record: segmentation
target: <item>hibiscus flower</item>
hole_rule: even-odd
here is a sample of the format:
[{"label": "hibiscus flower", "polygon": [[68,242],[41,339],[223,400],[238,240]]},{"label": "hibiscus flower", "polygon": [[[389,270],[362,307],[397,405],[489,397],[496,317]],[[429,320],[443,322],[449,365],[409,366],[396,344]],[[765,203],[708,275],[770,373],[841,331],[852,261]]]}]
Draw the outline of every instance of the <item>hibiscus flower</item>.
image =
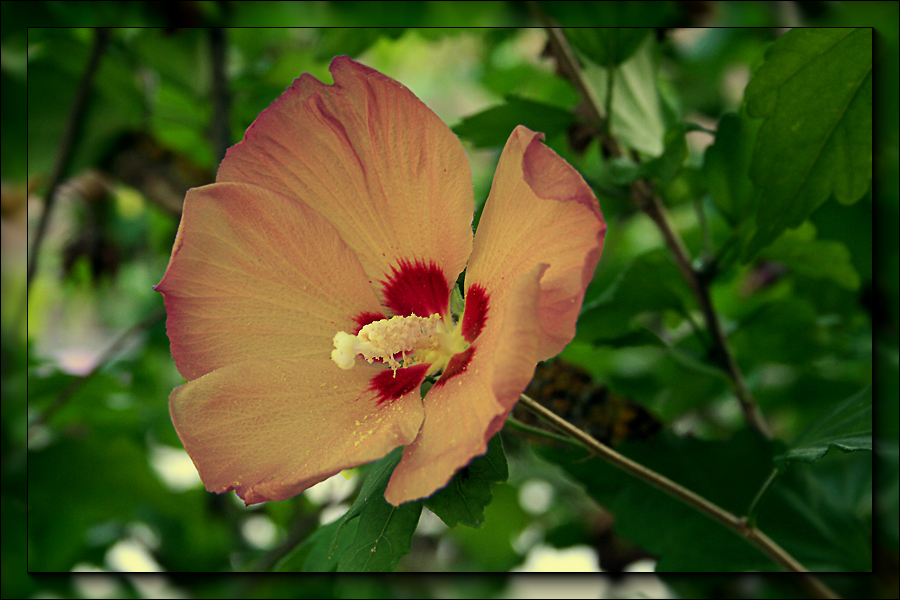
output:
[{"label": "hibiscus flower", "polygon": [[[457,136],[402,84],[343,55],[332,61],[333,86],[304,74],[248,127],[243,141],[227,151],[214,184],[189,190],[169,264],[157,290],[164,294],[173,359],[187,381],[170,395],[171,418],[208,491],[233,490],[248,504],[291,497],[342,470],[378,459],[400,445],[406,447],[386,489],[386,500],[395,505],[431,495],[474,457],[483,454],[532,377],[537,362],[554,356],[572,339],[580,306],[602,249],[606,226],[594,194],[576,171],[541,142],[543,135],[517,126],[503,150],[486,206],[473,242],[473,190],[467,158]],[[465,268],[464,307],[450,298]],[[435,382],[424,398],[419,390],[426,377]]]}]

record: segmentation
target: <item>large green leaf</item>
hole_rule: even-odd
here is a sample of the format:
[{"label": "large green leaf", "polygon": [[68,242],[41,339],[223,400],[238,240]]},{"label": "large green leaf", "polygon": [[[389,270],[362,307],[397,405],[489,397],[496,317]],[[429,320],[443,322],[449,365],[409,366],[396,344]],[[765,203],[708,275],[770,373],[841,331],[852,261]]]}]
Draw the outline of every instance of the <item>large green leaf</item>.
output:
[{"label": "large green leaf", "polygon": [[778,460],[812,462],[819,460],[833,447],[845,452],[859,450],[872,451],[872,387],[868,386],[857,394],[838,404],[798,438],[786,453],[778,457]]},{"label": "large green leaf", "polygon": [[492,501],[491,482],[505,482],[508,477],[508,467],[500,435],[496,434],[490,441],[485,455],[477,457],[465,468],[456,474],[446,486],[425,500],[425,505],[441,518],[450,528],[460,523],[472,527],[481,527],[484,522],[484,509]]},{"label": "large green leaf", "polygon": [[831,452],[816,463],[795,462],[780,475],[762,497],[756,511],[756,525],[809,570],[826,572],[847,571],[872,571],[872,454],[867,452]]},{"label": "large green leaf", "polygon": [[871,178],[872,156],[872,34],[870,29],[793,29],[776,41],[766,54],[766,61],[749,82],[745,96],[748,115],[765,119],[757,135],[750,172],[754,185],[762,190],[764,200],[757,204],[756,233],[748,249],[749,255],[772,242],[787,228],[798,226],[832,194],[843,203],[854,203],[866,192]]},{"label": "large green leaf", "polygon": [[[560,465],[584,486],[589,494],[615,516],[617,533],[658,557],[657,571],[690,571],[773,570],[777,566],[734,532],[656,488],[596,458],[586,460],[584,451],[541,448],[540,455]],[[771,451],[768,443],[753,433],[744,430],[727,442],[709,442],[663,435],[650,442],[627,442],[616,448],[634,460],[674,480],[737,515],[744,514],[758,490],[771,471]]]},{"label": "large green leaf", "polygon": [[401,557],[409,553],[411,538],[417,526],[422,506],[422,501],[407,503],[397,507],[390,505],[383,496],[392,472],[402,457],[402,449],[398,448],[385,457],[371,465],[368,475],[356,500],[348,511],[336,521],[321,528],[299,545],[275,567],[279,571],[395,571]]},{"label": "large green leaf", "polygon": [[[666,128],[661,98],[657,86],[657,73],[656,44],[649,39],[630,58],[613,69],[613,94],[610,121],[610,130],[623,144],[629,148],[654,157],[663,154]],[[583,72],[587,89],[593,103],[601,107],[606,107],[609,82],[609,70],[586,59]]]},{"label": "large green leaf", "polygon": [[465,118],[453,130],[460,136],[471,141],[477,147],[503,147],[515,127],[521,124],[533,130],[543,132],[549,137],[565,131],[575,120],[575,115],[571,112],[552,105],[511,95],[505,97],[506,103]]}]

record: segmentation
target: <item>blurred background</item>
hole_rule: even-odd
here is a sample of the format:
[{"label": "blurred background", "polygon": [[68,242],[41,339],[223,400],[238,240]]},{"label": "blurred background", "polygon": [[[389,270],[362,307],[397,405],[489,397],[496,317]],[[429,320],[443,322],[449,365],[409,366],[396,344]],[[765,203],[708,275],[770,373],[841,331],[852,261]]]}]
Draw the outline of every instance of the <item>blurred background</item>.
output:
[{"label": "blurred background", "polygon": [[[183,382],[170,356],[161,296],[153,291],[168,261],[186,189],[214,181],[218,161],[257,116],[303,71],[331,84],[327,67],[334,55],[346,54],[404,83],[461,136],[471,162],[477,205],[484,203],[511,118],[548,133],[548,142],[598,187],[611,176],[598,167],[597,148],[579,145],[579,95],[556,71],[537,12],[570,26],[654,26],[663,109],[700,126],[688,139],[687,166],[699,166],[721,115],[740,108],[745,85],[767,48],[788,26],[876,26],[876,182],[873,193],[852,207],[830,202],[814,215],[814,232],[844,247],[829,274],[798,277],[789,251],[739,268],[714,293],[718,309],[737,320],[754,301],[757,320],[730,340],[743,358],[764,411],[786,439],[807,426],[815,415],[804,402],[783,403],[788,396],[821,403],[849,397],[876,377],[875,524],[868,532],[877,576],[824,578],[849,597],[897,597],[897,212],[897,3],[855,2],[608,2],[588,10],[581,3],[449,2],[129,2],[2,2],[2,524],[3,597],[117,598],[122,597],[548,597],[566,580],[566,597],[804,597],[805,591],[791,579],[749,575],[698,578],[627,573],[654,570],[654,556],[617,534],[609,515],[560,471],[528,453],[519,437],[506,440],[511,480],[495,488],[484,529],[449,528],[426,510],[400,571],[616,571],[617,578],[536,579],[528,576],[395,578],[320,576],[303,582],[247,575],[205,580],[165,575],[97,577],[94,572],[262,571],[269,569],[300,539],[345,511],[358,483],[338,476],[291,500],[247,508],[232,494],[214,496],[205,492],[168,419],[167,394]],[[725,397],[723,381],[639,344],[597,346],[581,335],[562,358],[586,369],[560,383],[553,371],[538,374],[532,394],[603,382],[619,407],[594,423],[615,443],[662,429],[713,440],[732,431],[740,416],[726,400],[697,407],[696,397]],[[587,298],[596,300],[614,284],[647,278],[646,295],[668,271],[658,267],[659,235],[626,199],[598,194],[611,229],[600,270]],[[672,182],[672,218],[692,247],[704,245],[689,176]],[[518,110],[514,117],[489,112],[503,103]],[[755,365],[752,356],[763,353],[777,365]]]}]

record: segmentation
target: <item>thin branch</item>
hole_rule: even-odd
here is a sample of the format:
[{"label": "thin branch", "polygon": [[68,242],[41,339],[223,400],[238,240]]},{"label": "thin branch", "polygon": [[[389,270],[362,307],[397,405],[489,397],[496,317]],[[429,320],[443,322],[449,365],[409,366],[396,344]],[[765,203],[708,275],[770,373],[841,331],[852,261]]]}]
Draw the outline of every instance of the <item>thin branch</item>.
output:
[{"label": "thin branch", "polygon": [[737,517],[688,489],[660,474],[620,454],[522,393],[519,400],[521,405],[555,428],[577,440],[590,452],[632,475],[665,492],[703,513],[745,538],[779,565],[787,570],[806,575],[804,583],[819,598],[840,598],[835,593],[817,579],[809,575],[807,569],[770,538],[757,528],[749,525],[745,519]]},{"label": "thin branch", "polygon": [[[747,386],[742,373],[729,349],[718,315],[712,304],[708,279],[695,270],[691,264],[687,250],[678,233],[671,227],[663,206],[647,181],[639,179],[632,183],[631,190],[634,203],[645,212],[658,227],[679,269],[699,304],[712,340],[714,356],[730,376],[733,391],[739,402],[748,424],[770,440],[772,435],[755,399]],[[559,49],[558,58],[567,63],[565,71],[574,73],[574,80],[579,91],[587,102],[592,105],[592,114],[599,115],[599,110],[589,94],[578,64],[561,30],[547,26],[547,32],[554,48]],[[604,148],[613,156],[620,156],[622,152],[617,140],[611,135],[602,140]]]},{"label": "thin branch", "polygon": [[571,446],[578,447],[584,447],[579,443],[569,438],[550,431],[529,425],[515,418],[510,415],[506,420],[506,424],[512,429],[528,434],[537,436],[554,441],[564,443]]},{"label": "thin branch", "polygon": [[58,189],[69,169],[75,147],[76,137],[81,128],[93,81],[99,66],[100,60],[110,39],[110,28],[96,28],[94,44],[84,73],[78,86],[65,128],[59,141],[58,152],[45,197],[44,207],[29,255],[27,270],[26,289],[26,297],[36,273],[40,251],[55,202]]},{"label": "thin branch", "polygon": [[98,373],[121,352],[126,342],[132,338],[135,334],[148,328],[161,319],[165,314],[165,307],[160,307],[144,319],[135,324],[116,338],[108,348],[98,359],[94,367],[86,374],[74,380],[58,394],[52,403],[34,421],[31,426],[39,425],[47,422],[80,390]]}]

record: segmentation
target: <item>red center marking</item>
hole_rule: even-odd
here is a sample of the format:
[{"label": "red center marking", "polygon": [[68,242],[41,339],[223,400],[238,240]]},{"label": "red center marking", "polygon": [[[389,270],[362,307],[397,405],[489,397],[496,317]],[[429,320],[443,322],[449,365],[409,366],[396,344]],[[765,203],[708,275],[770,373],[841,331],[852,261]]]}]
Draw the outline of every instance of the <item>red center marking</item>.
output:
[{"label": "red center marking", "polygon": [[446,384],[449,379],[464,372],[468,365],[475,350],[473,346],[464,351],[456,354],[451,358],[440,379],[436,382],[434,387],[438,387]]},{"label": "red center marking", "polygon": [[398,315],[426,317],[436,313],[443,315],[447,314],[449,306],[450,286],[444,272],[433,261],[426,264],[418,259],[413,262],[401,260],[398,267],[392,267],[392,273],[386,281],[382,281],[386,306]]},{"label": "red center marking", "polygon": [[357,323],[357,327],[354,331],[354,335],[358,335],[361,329],[365,326],[376,321],[383,320],[387,318],[384,314],[372,312],[363,312],[352,318]]},{"label": "red center marking", "polygon": [[462,324],[462,336],[471,344],[479,336],[485,324],[489,308],[489,296],[484,287],[479,284],[474,284],[468,290],[465,297],[465,306]]},{"label": "red center marking", "polygon": [[421,384],[430,365],[426,363],[399,369],[395,372],[389,369],[380,372],[371,379],[369,390],[377,393],[376,406],[388,401],[392,402],[417,389]]}]

